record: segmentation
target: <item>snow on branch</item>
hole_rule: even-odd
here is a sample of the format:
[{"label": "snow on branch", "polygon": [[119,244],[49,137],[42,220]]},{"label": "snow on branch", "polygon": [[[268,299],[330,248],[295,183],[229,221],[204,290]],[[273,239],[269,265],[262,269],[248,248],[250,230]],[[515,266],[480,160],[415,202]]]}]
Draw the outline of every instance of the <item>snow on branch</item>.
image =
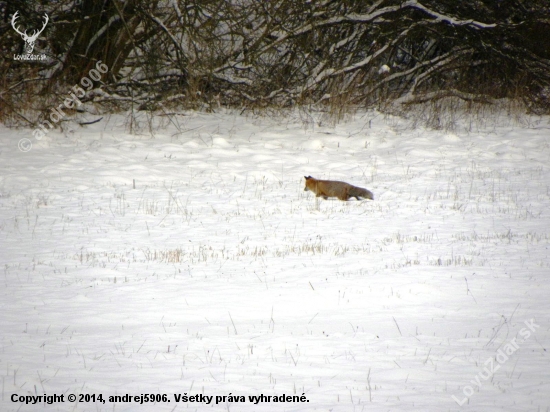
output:
[{"label": "snow on branch", "polygon": [[[386,14],[395,12],[407,8],[414,8],[422,11],[432,17],[437,21],[445,22],[452,25],[459,26],[469,25],[481,28],[493,28],[497,26],[495,23],[489,24],[477,21],[471,19],[467,20],[460,20],[453,17],[444,15],[434,11],[421,4],[416,0],[409,0],[400,5],[383,7],[377,10],[372,7],[367,14],[350,13],[345,15],[332,17],[315,23],[307,24],[279,38],[283,40],[291,36],[295,36],[309,31],[314,28],[338,24],[343,22],[360,23],[369,23]],[[376,6],[382,3],[378,2]]]},{"label": "snow on branch", "polygon": [[86,49],[85,54],[86,55],[87,55],[90,48],[96,42],[98,38],[102,36],[114,22],[120,20],[120,16],[118,15],[114,15],[109,18],[109,19],[107,23],[95,33],[95,34],[90,40]]},{"label": "snow on branch", "polygon": [[[341,74],[353,72],[366,66],[374,59],[382,54],[387,50],[392,47],[404,38],[417,24],[415,23],[404,30],[400,33],[390,42],[381,47],[374,53],[368,55],[360,61],[344,67],[337,69],[330,68],[326,69],[317,75],[313,82],[313,85],[317,84],[329,77],[333,77]],[[312,83],[308,86],[311,87]]]},{"label": "snow on branch", "polygon": [[429,68],[424,72],[417,76],[414,80],[414,82],[410,93],[414,93],[418,85],[430,77],[431,74],[440,70],[451,62],[462,56],[473,53],[473,49],[467,48],[462,50],[458,50],[454,49],[447,53],[437,57],[428,62]]},{"label": "snow on branch", "polygon": [[177,49],[183,51],[182,48],[181,42],[175,37],[162,21],[155,16],[150,13],[146,13],[148,17],[160,27],[168,36],[170,38]]},{"label": "snow on branch", "polygon": [[444,15],[429,9],[420,3],[416,0],[409,0],[402,4],[402,8],[408,7],[415,8],[420,10],[433,17],[438,21],[445,22],[455,26],[461,26],[468,25],[473,26],[484,29],[487,28],[493,28],[497,26],[496,24],[488,24],[476,21],[471,19],[467,20],[458,20],[452,17]]}]

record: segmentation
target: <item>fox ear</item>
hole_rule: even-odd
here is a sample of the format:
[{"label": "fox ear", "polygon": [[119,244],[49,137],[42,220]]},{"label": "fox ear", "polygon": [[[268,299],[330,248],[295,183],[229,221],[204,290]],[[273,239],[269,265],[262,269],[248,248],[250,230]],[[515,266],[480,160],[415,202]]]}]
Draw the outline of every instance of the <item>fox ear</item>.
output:
[{"label": "fox ear", "polygon": [[307,180],[313,178],[310,176],[305,176],[303,177]]}]

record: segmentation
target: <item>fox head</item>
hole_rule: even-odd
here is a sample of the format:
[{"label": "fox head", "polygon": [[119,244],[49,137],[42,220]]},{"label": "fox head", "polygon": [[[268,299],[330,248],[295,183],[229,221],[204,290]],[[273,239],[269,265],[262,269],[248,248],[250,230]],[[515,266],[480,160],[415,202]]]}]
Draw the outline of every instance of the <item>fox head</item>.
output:
[{"label": "fox head", "polygon": [[305,186],[304,191],[308,191],[311,189],[307,186],[309,185],[307,184],[312,185],[315,180],[315,179],[310,176],[304,176],[305,180]]}]

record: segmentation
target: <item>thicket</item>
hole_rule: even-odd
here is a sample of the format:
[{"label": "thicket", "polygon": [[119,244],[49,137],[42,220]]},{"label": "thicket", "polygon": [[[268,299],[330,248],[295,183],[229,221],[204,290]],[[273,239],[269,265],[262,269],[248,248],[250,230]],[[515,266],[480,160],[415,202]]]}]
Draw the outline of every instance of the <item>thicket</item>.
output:
[{"label": "thicket", "polygon": [[[50,107],[59,105],[68,94],[100,61],[109,68],[81,99],[99,111],[138,110],[171,110],[175,108],[212,108],[224,106],[255,109],[314,105],[338,116],[357,108],[376,108],[382,111],[406,112],[412,105],[427,104],[436,110],[440,101],[459,102],[460,107],[491,105],[504,99],[514,102],[527,112],[550,113],[550,8],[548,0],[208,0],[195,1],[93,0],[25,1],[0,1],[2,20],[0,27],[0,122],[34,124],[46,116]],[[24,42],[12,26],[12,17],[17,12],[19,29],[29,31],[42,26],[44,13],[48,14],[49,22],[37,40],[33,53],[48,56],[44,61],[14,60],[14,55],[24,53]]]}]

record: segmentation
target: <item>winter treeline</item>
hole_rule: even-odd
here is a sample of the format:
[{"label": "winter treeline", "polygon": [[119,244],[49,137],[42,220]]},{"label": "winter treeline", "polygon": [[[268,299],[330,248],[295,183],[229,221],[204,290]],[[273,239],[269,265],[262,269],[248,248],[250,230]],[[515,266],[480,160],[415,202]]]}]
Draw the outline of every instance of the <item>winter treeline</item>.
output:
[{"label": "winter treeline", "polygon": [[[539,113],[550,111],[550,8],[547,0],[269,0],[168,0],[160,1],[126,0],[62,0],[54,2],[15,1],[0,2],[3,18],[0,28],[1,60],[0,118],[32,121],[27,112],[32,109],[40,111],[67,95],[101,61],[109,70],[98,80],[92,79],[83,99],[110,111],[131,107],[142,110],[156,110],[160,107],[225,105],[244,107],[283,107],[314,104],[332,107],[400,107],[452,97],[467,102],[491,103],[498,99],[508,98],[523,102],[528,110]],[[13,56],[23,52],[24,43],[12,24],[12,17],[17,11],[20,17],[17,22],[22,30],[40,27],[43,14],[49,14],[49,23],[37,41],[34,53],[45,53],[48,59],[37,61],[15,60]]]}]

